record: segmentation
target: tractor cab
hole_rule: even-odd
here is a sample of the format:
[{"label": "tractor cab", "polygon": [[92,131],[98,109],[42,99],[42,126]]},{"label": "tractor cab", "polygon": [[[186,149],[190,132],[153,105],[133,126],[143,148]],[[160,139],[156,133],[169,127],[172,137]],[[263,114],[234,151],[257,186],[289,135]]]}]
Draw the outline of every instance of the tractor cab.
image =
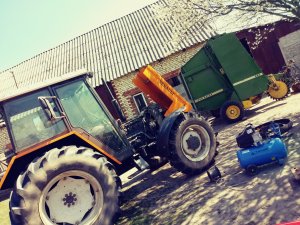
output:
[{"label": "tractor cab", "polygon": [[87,83],[87,77],[91,75],[85,71],[77,71],[79,72],[66,75],[59,79],[54,79],[24,90],[18,90],[17,93],[1,99],[1,109],[9,134],[13,148],[16,154],[33,151],[33,149],[48,145],[71,134],[78,134],[91,143],[96,145],[117,161],[121,161],[133,154],[131,148],[126,139],[119,130],[114,120],[108,112],[104,105],[91,86]]}]

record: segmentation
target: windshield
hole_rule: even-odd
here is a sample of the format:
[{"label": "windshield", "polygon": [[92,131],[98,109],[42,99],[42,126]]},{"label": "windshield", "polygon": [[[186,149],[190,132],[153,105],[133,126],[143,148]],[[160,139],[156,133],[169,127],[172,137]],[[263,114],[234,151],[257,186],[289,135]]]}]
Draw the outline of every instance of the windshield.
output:
[{"label": "windshield", "polygon": [[111,149],[115,151],[122,151],[126,149],[126,145],[118,134],[115,128],[102,107],[98,102],[95,97],[91,92],[83,80],[80,80],[64,86],[56,88],[57,95],[60,99],[65,112],[70,121],[72,126],[84,129],[86,131]]},{"label": "windshield", "polygon": [[[49,121],[40,104],[38,97],[43,96],[49,96],[50,94],[48,90],[42,90],[37,92],[24,96],[18,98],[10,102],[4,103],[4,109],[8,118],[8,122],[10,127],[16,149],[17,150],[36,144],[40,142],[48,139],[61,133],[66,130],[65,123],[61,120]],[[56,108],[54,102],[50,102],[52,103],[55,110]]]}]

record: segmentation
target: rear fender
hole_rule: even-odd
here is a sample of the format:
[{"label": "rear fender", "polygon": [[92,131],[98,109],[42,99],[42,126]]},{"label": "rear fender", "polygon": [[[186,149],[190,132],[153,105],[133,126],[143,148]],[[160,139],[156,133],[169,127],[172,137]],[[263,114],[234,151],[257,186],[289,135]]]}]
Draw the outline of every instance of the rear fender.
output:
[{"label": "rear fender", "polygon": [[174,112],[167,117],[165,117],[161,124],[160,129],[158,133],[157,144],[157,150],[160,154],[162,156],[169,156],[168,146],[169,144],[169,139],[170,133],[174,123],[178,118],[186,116],[184,114],[184,109],[182,108]]}]

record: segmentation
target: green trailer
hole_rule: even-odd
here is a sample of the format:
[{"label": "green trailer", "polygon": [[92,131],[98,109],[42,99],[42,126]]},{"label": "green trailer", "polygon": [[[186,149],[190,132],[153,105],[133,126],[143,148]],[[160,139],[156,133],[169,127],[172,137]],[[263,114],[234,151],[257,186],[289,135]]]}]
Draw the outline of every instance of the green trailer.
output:
[{"label": "green trailer", "polygon": [[235,122],[242,119],[244,115],[244,110],[249,108],[260,100],[262,93],[267,90],[271,97],[277,100],[285,97],[288,93],[288,87],[281,81],[276,81],[274,77],[265,75],[246,50],[235,35],[236,34],[224,34],[208,40],[203,48],[181,68],[181,75],[185,89],[194,107],[198,111],[209,111],[215,116],[220,115],[230,122]]}]

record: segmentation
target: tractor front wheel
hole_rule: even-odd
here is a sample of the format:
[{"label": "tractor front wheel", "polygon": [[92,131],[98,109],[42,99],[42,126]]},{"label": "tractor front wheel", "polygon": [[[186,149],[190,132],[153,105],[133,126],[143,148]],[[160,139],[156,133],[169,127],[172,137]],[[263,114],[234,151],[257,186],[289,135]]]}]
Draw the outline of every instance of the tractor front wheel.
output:
[{"label": "tractor front wheel", "polygon": [[215,155],[216,149],[216,140],[215,135],[211,127],[207,121],[205,121],[203,117],[189,117],[187,114],[185,118],[184,116],[178,118],[173,125],[172,130],[170,136],[169,146],[170,152],[170,162],[173,167],[182,172],[188,174],[196,174],[201,172],[208,168],[209,165],[212,164]]},{"label": "tractor front wheel", "polygon": [[10,203],[10,214],[12,224],[33,224],[37,225],[42,224],[46,225],[59,224],[103,224],[107,225],[112,224],[112,221],[118,209],[118,178],[113,168],[113,165],[108,162],[104,156],[90,149],[83,147],[70,146],[59,149],[53,149],[49,151],[43,156],[33,161],[25,172],[19,176],[11,196]]}]

